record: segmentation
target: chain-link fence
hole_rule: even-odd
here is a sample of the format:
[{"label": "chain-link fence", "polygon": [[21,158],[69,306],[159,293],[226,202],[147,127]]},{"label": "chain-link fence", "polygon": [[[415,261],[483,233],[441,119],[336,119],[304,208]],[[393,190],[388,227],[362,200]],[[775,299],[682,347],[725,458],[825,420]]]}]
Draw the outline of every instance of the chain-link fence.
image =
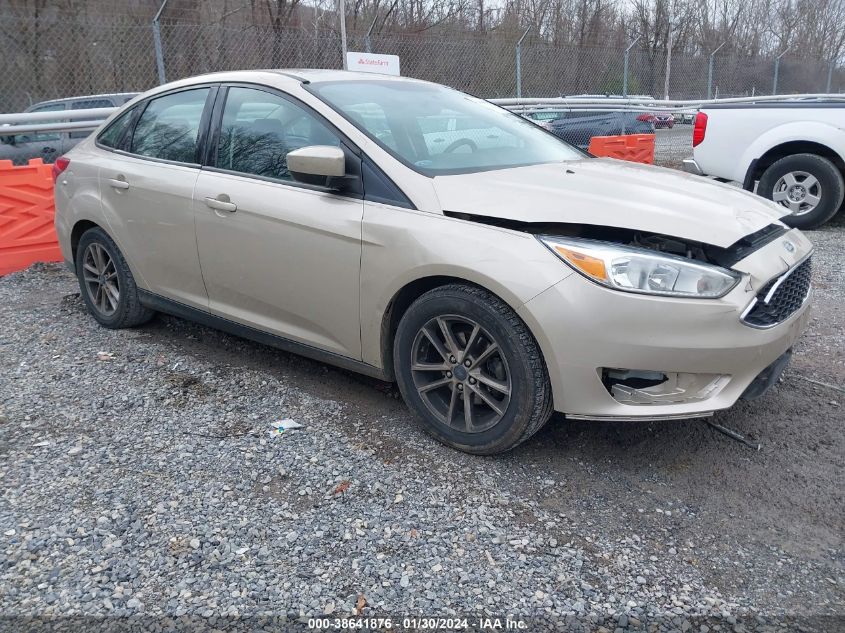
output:
[{"label": "chain-link fence", "polygon": [[[0,16],[0,57],[5,63],[0,78],[0,112],[18,112],[37,102],[55,98],[106,93],[142,91],[157,85],[161,69],[169,80],[220,70],[260,68],[341,68],[342,56],[339,32],[328,29],[288,29],[246,24],[236,28],[223,24],[197,24],[163,20],[157,27],[147,21],[114,18],[16,18]],[[659,99],[664,96],[667,67],[664,51],[632,47],[627,57],[624,47],[553,46],[529,35],[520,46],[522,97],[547,97],[581,95],[648,95]],[[435,81],[487,98],[517,96],[517,40],[498,37],[447,36],[430,32],[419,34],[352,34],[348,38],[348,49],[399,55],[403,75]],[[673,52],[669,73],[668,90],[670,99],[684,99],[771,94],[776,84],[779,94],[845,91],[845,70],[817,60],[757,57],[741,58],[732,54],[714,55]],[[657,163],[676,166],[691,153],[691,117],[677,112],[671,129],[666,122],[655,122]],[[634,115],[616,112],[613,125],[628,133],[648,128]],[[584,147],[589,143],[589,121],[568,121],[567,127],[580,130]],[[160,57],[156,50],[154,32],[158,27],[161,42]],[[606,116],[595,129],[608,125]],[[571,120],[588,114],[569,114]]]},{"label": "chain-link fence", "polygon": [[[145,90],[158,83],[153,27],[149,22],[83,19],[0,18],[0,56],[6,64],[0,76],[0,111],[22,110],[33,103],[47,99],[88,94]],[[333,30],[307,30],[248,26],[234,29],[223,24],[190,24],[161,21],[162,62],[168,80],[216,70],[278,67],[341,67],[342,60],[339,34]],[[665,53],[635,47],[630,51],[626,83],[624,47],[553,46],[529,36],[521,46],[522,97],[541,97],[583,94],[621,94],[627,85],[627,94],[663,97],[666,73]],[[448,36],[428,33],[372,35],[368,43],[363,33],[350,33],[348,48],[399,55],[404,75],[436,81],[485,97],[516,96],[516,41],[495,37]],[[710,56],[675,52],[672,56],[668,83],[670,99],[706,98],[709,90],[715,96],[741,96],[773,93],[777,63],[777,91],[786,94],[845,90],[845,70],[824,62],[783,57],[779,63],[767,57],[740,58],[730,54],[714,56],[711,75]]]}]

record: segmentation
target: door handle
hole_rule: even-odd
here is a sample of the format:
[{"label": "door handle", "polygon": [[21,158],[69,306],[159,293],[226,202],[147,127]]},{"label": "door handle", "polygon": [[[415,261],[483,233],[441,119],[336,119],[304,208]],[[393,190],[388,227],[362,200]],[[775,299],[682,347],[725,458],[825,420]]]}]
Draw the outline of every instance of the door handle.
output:
[{"label": "door handle", "polygon": [[112,179],[107,179],[110,186],[116,189],[129,189],[129,183],[125,180],[118,178]]},{"label": "door handle", "polygon": [[[209,197],[205,197],[205,204],[212,209],[233,213],[237,210],[237,205],[229,201],[227,196],[225,194],[221,194],[218,198]],[[225,196],[225,200],[219,199]]]}]

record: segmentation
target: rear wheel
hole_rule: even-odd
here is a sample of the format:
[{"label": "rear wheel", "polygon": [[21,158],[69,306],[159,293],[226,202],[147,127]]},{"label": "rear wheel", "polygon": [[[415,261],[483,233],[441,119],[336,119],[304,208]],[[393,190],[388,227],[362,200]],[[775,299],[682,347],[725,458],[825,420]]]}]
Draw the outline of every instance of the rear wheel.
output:
[{"label": "rear wheel", "polygon": [[148,322],[155,312],[141,305],[135,280],[122,254],[112,239],[101,228],[91,228],[83,234],[77,247],[76,256],[76,270],[83,300],[92,316],[103,326],[114,329],[133,327]]},{"label": "rear wheel", "polygon": [[795,154],[778,160],[766,169],[758,184],[758,194],[779,204],[789,211],[790,215],[784,217],[783,221],[790,226],[807,229],[819,227],[835,215],[841,204],[845,195],[845,185],[842,174],[830,160],[814,154]]},{"label": "rear wheel", "polygon": [[399,388],[407,404],[420,418],[426,431],[443,443],[463,451],[476,454],[494,454],[513,448],[533,435],[550,418],[552,405],[549,379],[537,344],[525,325],[510,307],[489,292],[473,286],[454,284],[430,290],[414,302],[403,316],[396,333],[394,348],[394,366]]}]

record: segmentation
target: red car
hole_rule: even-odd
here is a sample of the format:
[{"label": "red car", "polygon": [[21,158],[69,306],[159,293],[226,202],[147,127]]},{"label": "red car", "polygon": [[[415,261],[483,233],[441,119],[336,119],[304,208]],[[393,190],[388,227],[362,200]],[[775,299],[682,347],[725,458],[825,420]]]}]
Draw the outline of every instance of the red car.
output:
[{"label": "red car", "polygon": [[654,128],[673,128],[675,123],[675,119],[672,113],[658,113],[654,115]]}]

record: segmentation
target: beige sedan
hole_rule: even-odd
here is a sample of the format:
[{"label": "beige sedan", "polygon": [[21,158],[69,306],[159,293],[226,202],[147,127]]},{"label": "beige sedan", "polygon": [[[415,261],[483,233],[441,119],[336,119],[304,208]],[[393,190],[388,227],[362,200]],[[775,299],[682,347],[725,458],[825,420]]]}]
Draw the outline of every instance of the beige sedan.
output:
[{"label": "beige sedan", "polygon": [[56,164],[56,226],[66,263],[76,273],[91,316],[108,328],[141,325],[159,310],[398,384],[405,400],[433,437],[462,450],[485,455],[510,449],[534,434],[556,410],[573,419],[648,420],[701,417],[762,393],[777,380],[808,317],[811,243],[779,221],[782,209],[749,193],[674,171],[589,157],[530,122],[483,101],[436,84],[408,79],[332,71],[253,71],[211,74],[167,84],[135,98]]}]

